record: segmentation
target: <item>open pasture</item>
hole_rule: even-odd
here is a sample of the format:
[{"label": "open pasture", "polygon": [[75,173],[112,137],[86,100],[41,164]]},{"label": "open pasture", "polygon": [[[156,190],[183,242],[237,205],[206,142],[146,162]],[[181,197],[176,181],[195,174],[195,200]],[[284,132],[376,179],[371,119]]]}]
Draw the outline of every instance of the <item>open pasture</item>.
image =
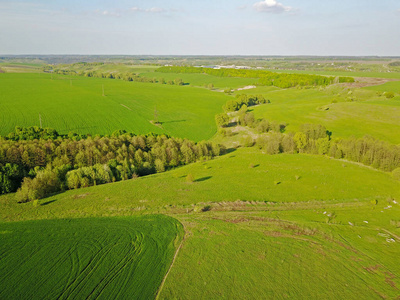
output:
[{"label": "open pasture", "polygon": [[[271,156],[253,148],[237,149],[231,153],[210,161],[191,164],[174,170],[126,181],[69,191],[41,200],[44,205],[35,208],[31,203],[17,204],[12,194],[0,197],[0,220],[10,221],[53,218],[54,215],[64,218],[79,217],[91,217],[129,215],[133,213],[167,213],[172,210],[192,211],[213,203],[227,203],[239,201],[247,201],[279,203],[299,202],[304,203],[347,203],[355,201],[368,202],[376,200],[384,201],[390,197],[400,200],[400,182],[394,180],[390,174],[352,163],[320,156],[280,154]],[[192,184],[185,181],[188,174],[192,174],[195,180]]]},{"label": "open pasture", "polygon": [[230,88],[235,89],[249,85],[253,85],[260,80],[257,78],[247,78],[225,77],[221,77],[205,74],[193,73],[195,74],[187,73],[163,73],[154,72],[150,73],[142,73],[139,75],[150,78],[155,78],[159,79],[163,78],[167,81],[174,80],[177,78],[181,78],[185,82],[192,86],[200,86],[202,87],[207,86],[212,83],[215,89],[226,89]]},{"label": "open pasture", "polygon": [[51,220],[8,223],[0,223],[0,299],[7,299],[149,299],[154,298],[165,275],[172,261],[174,254],[182,236],[182,226],[174,219],[161,215],[153,216],[122,218]]},{"label": "open pasture", "polygon": [[392,219],[398,220],[400,209],[398,204],[389,209],[384,209],[389,205],[385,202],[376,206],[366,203],[359,203],[351,207],[329,207],[314,205],[300,209],[293,208],[289,209],[281,208],[276,211],[262,212],[242,212],[238,211],[222,212],[211,212],[195,215],[182,215],[176,216],[184,225],[188,236],[167,279],[161,295],[161,299],[285,299],[389,299],[398,297],[400,268],[397,260],[400,249],[399,238],[400,229],[390,223]]},{"label": "open pasture", "polygon": [[[114,130],[122,129],[139,134],[156,133],[163,133],[178,137],[187,138],[197,141],[211,138],[217,132],[214,117],[230,97],[223,94],[197,88],[146,83],[128,82],[120,80],[89,78],[78,76],[73,77],[45,74],[0,74],[0,110],[1,136],[14,131],[15,126],[40,126],[40,118],[44,127],[51,127],[64,134],[72,131],[84,134],[111,134]],[[150,122],[156,118],[162,124],[158,127]]]},{"label": "open pasture", "polygon": [[283,89],[271,91],[263,87],[251,90],[238,92],[238,93],[257,94],[263,94],[265,98],[270,99],[271,103],[266,105],[262,105],[252,108],[256,118],[264,118],[270,121],[275,121],[281,123],[287,123],[287,131],[298,131],[300,124],[313,123],[324,125],[327,129],[333,133],[332,137],[351,137],[349,136],[361,137],[367,135],[396,144],[400,143],[400,120],[398,117],[400,113],[399,98],[387,99],[383,96],[379,96],[373,91],[364,89],[358,90],[344,90],[333,86],[322,90],[316,89]]}]

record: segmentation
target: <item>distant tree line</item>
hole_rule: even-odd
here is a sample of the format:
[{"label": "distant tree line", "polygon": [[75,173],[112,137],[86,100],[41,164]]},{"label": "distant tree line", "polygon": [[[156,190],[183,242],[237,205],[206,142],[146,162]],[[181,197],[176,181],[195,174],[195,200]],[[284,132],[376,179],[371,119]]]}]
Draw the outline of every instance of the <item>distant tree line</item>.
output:
[{"label": "distant tree line", "polygon": [[72,75],[79,76],[90,77],[112,79],[118,79],[127,81],[131,81],[147,83],[156,83],[172,85],[188,85],[181,78],[177,78],[173,80],[169,80],[167,81],[163,78],[158,79],[156,78],[151,78],[140,76],[139,74],[128,72],[121,73],[115,72],[104,72],[91,70],[83,71],[76,72],[75,70],[63,69],[54,69],[53,70],[51,66],[47,66],[43,68],[44,72],[51,72],[55,74],[63,75],[68,76],[74,76]]},{"label": "distant tree line", "polygon": [[202,73],[222,77],[232,77],[255,78],[259,78],[258,82],[253,83],[256,85],[273,86],[283,88],[287,88],[299,86],[322,86],[334,83],[350,82],[354,82],[354,78],[348,77],[332,77],[316,75],[302,74],[276,73],[268,71],[262,70],[234,69],[229,69],[225,68],[219,69],[195,67],[188,67],[170,66],[168,67],[161,67],[155,70],[156,72],[167,73]]},{"label": "distant tree line", "polygon": [[[67,135],[59,135],[54,129],[18,128],[12,138],[0,138],[0,193],[14,192],[20,187],[16,195],[20,203],[44,197],[55,192],[117,181],[164,171],[168,169],[200,160],[207,160],[219,155],[224,150],[219,145],[209,142],[203,142],[195,143],[186,139],[174,138],[164,135],[137,135],[120,130],[109,136],[88,136],[71,138]],[[44,138],[37,135],[39,130]],[[49,137],[48,132],[53,133]],[[32,135],[28,136],[29,131]]]}]

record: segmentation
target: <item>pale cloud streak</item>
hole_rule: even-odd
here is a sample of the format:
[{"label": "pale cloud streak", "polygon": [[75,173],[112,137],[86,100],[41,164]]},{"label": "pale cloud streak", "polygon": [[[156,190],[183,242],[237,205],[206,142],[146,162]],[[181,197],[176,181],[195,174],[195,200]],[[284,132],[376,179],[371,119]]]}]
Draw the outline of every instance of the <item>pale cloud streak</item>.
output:
[{"label": "pale cloud streak", "polygon": [[159,13],[166,12],[166,9],[158,7],[147,8],[145,9],[137,7],[133,7],[129,9],[131,10],[129,11],[134,12],[140,12],[155,13]]},{"label": "pale cloud streak", "polygon": [[258,12],[275,13],[281,13],[293,11],[293,8],[289,6],[285,6],[281,3],[280,3],[275,0],[263,0],[265,1],[258,2],[253,5],[253,6]]}]

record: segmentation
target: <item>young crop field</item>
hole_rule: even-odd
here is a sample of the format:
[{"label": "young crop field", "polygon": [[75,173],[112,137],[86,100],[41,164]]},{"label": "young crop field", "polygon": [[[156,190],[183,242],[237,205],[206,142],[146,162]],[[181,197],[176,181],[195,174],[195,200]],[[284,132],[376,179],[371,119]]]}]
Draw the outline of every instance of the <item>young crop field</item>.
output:
[{"label": "young crop field", "polygon": [[150,299],[155,297],[163,278],[169,268],[178,245],[182,237],[182,227],[180,223],[169,217],[159,215],[153,216],[118,218],[98,218],[59,220],[52,220],[6,223],[0,223],[0,299],[6,299]]},{"label": "young crop field", "polygon": [[[222,106],[230,98],[223,94],[197,88],[146,83],[128,82],[120,80],[89,78],[78,76],[70,77],[46,74],[9,74],[5,73],[0,75],[1,84],[0,89],[0,121],[2,125],[0,129],[0,135],[6,135],[14,130],[15,126],[39,126],[41,121],[43,127],[51,127],[64,134],[72,131],[84,134],[110,134],[116,130],[121,129],[140,134],[146,134],[151,132],[168,134],[172,136],[187,138],[197,141],[211,138],[216,131],[214,116],[222,110]],[[156,117],[161,124],[157,126],[151,123]]]}]

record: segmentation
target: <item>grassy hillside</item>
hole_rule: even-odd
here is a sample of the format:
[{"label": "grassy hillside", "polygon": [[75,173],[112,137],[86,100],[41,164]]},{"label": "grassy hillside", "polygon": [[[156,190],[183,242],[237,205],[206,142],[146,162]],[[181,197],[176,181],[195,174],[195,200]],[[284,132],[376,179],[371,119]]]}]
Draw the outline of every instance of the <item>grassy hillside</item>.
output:
[{"label": "grassy hillside", "polygon": [[[354,299],[361,297],[371,299],[382,297],[393,298],[398,294],[400,269],[397,263],[400,237],[399,214],[400,182],[393,180],[391,175],[349,162],[308,155],[266,155],[255,149],[239,149],[212,161],[200,162],[170,171],[137,179],[66,192],[40,201],[41,205],[17,204],[12,195],[0,196],[1,220],[8,221],[86,217],[89,223],[129,221],[116,216],[146,214],[158,212],[169,214],[183,223],[186,232],[183,244],[168,276],[160,295],[162,299],[209,299],[278,298],[291,297],[295,298]],[[25,226],[36,228],[32,224],[52,224],[56,233],[44,231],[43,235],[64,238],[59,224],[80,224],[79,228],[88,227],[90,237],[91,225],[83,226],[83,219],[66,221],[26,222],[2,223],[0,227],[3,235],[18,229],[20,233],[8,237],[39,240],[32,232],[42,232],[38,229],[23,234]],[[115,235],[112,223],[104,227],[111,242],[121,235],[121,225]],[[165,230],[164,221],[146,222],[155,230]],[[186,182],[187,174],[192,174],[196,180],[192,183]],[[68,233],[79,231],[68,225]],[[93,218],[115,216],[111,219]]]},{"label": "grassy hillside", "polygon": [[333,132],[333,136],[338,137],[349,137],[351,136],[362,137],[367,134],[379,139],[385,140],[395,144],[400,143],[400,120],[398,116],[400,112],[399,103],[400,105],[399,96],[392,99],[387,99],[383,96],[378,96],[373,90],[359,89],[357,90],[353,89],[349,90],[333,86],[323,90],[315,89],[302,90],[296,89],[278,90],[274,91],[266,90],[262,87],[246,91],[242,91],[238,93],[257,94],[263,94],[264,97],[271,100],[271,104],[254,107],[255,118],[264,118],[270,121],[286,122],[288,131],[297,131],[300,125],[306,123],[315,123],[324,125],[327,129]]},{"label": "grassy hillside", "polygon": [[0,224],[0,299],[116,299],[150,299],[155,297],[162,280],[167,271],[182,236],[182,227],[176,220],[163,216],[148,216],[144,217],[60,220],[32,221]]},{"label": "grassy hillside", "polygon": [[[61,217],[66,218],[129,215],[136,213],[168,212],[174,210],[190,211],[202,208],[208,203],[213,202],[220,203],[242,201],[250,201],[278,203],[301,202],[305,203],[312,202],[346,203],[356,201],[385,200],[390,197],[400,198],[400,182],[393,180],[389,174],[351,163],[319,156],[303,155],[266,155],[255,149],[240,149],[232,153],[204,163],[199,162],[170,171],[136,179],[65,192],[40,201],[46,205],[35,207],[31,203],[17,204],[13,194],[0,197],[0,218],[4,221],[10,221]],[[186,183],[187,174],[193,174],[195,183]],[[260,209],[268,209],[265,205]]]},{"label": "grassy hillside", "polygon": [[[14,126],[28,126],[39,125],[39,113],[42,120],[42,126],[55,128],[61,133],[67,133],[72,130],[78,133],[109,134],[118,129],[123,129],[137,133],[146,134],[150,132],[163,133],[178,137],[184,137],[197,141],[210,138],[216,131],[214,116],[221,111],[221,107],[230,98],[223,94],[185,86],[181,87],[157,84],[129,82],[117,80],[90,78],[75,76],[70,81],[69,77],[53,75],[53,81],[50,74],[5,74],[0,74],[1,85],[0,90],[0,108],[2,112],[0,121],[3,125],[0,130],[0,134],[4,135],[14,130]],[[158,112],[158,119],[162,123],[161,128],[150,123],[154,118],[155,107]],[[105,96],[102,96],[102,86],[104,86]]]},{"label": "grassy hillside", "polygon": [[334,208],[336,218],[329,222],[327,215],[333,213],[332,209],[312,206],[301,209],[292,208],[286,211],[262,212],[210,212],[195,216],[177,216],[185,225],[187,237],[161,294],[161,299],[283,299],[287,298],[300,299],[395,299],[398,295],[400,268],[396,258],[400,252],[399,237],[400,229],[390,224],[391,220],[397,219],[400,212],[399,206],[386,210],[382,204],[373,209],[369,203],[355,207]]}]

